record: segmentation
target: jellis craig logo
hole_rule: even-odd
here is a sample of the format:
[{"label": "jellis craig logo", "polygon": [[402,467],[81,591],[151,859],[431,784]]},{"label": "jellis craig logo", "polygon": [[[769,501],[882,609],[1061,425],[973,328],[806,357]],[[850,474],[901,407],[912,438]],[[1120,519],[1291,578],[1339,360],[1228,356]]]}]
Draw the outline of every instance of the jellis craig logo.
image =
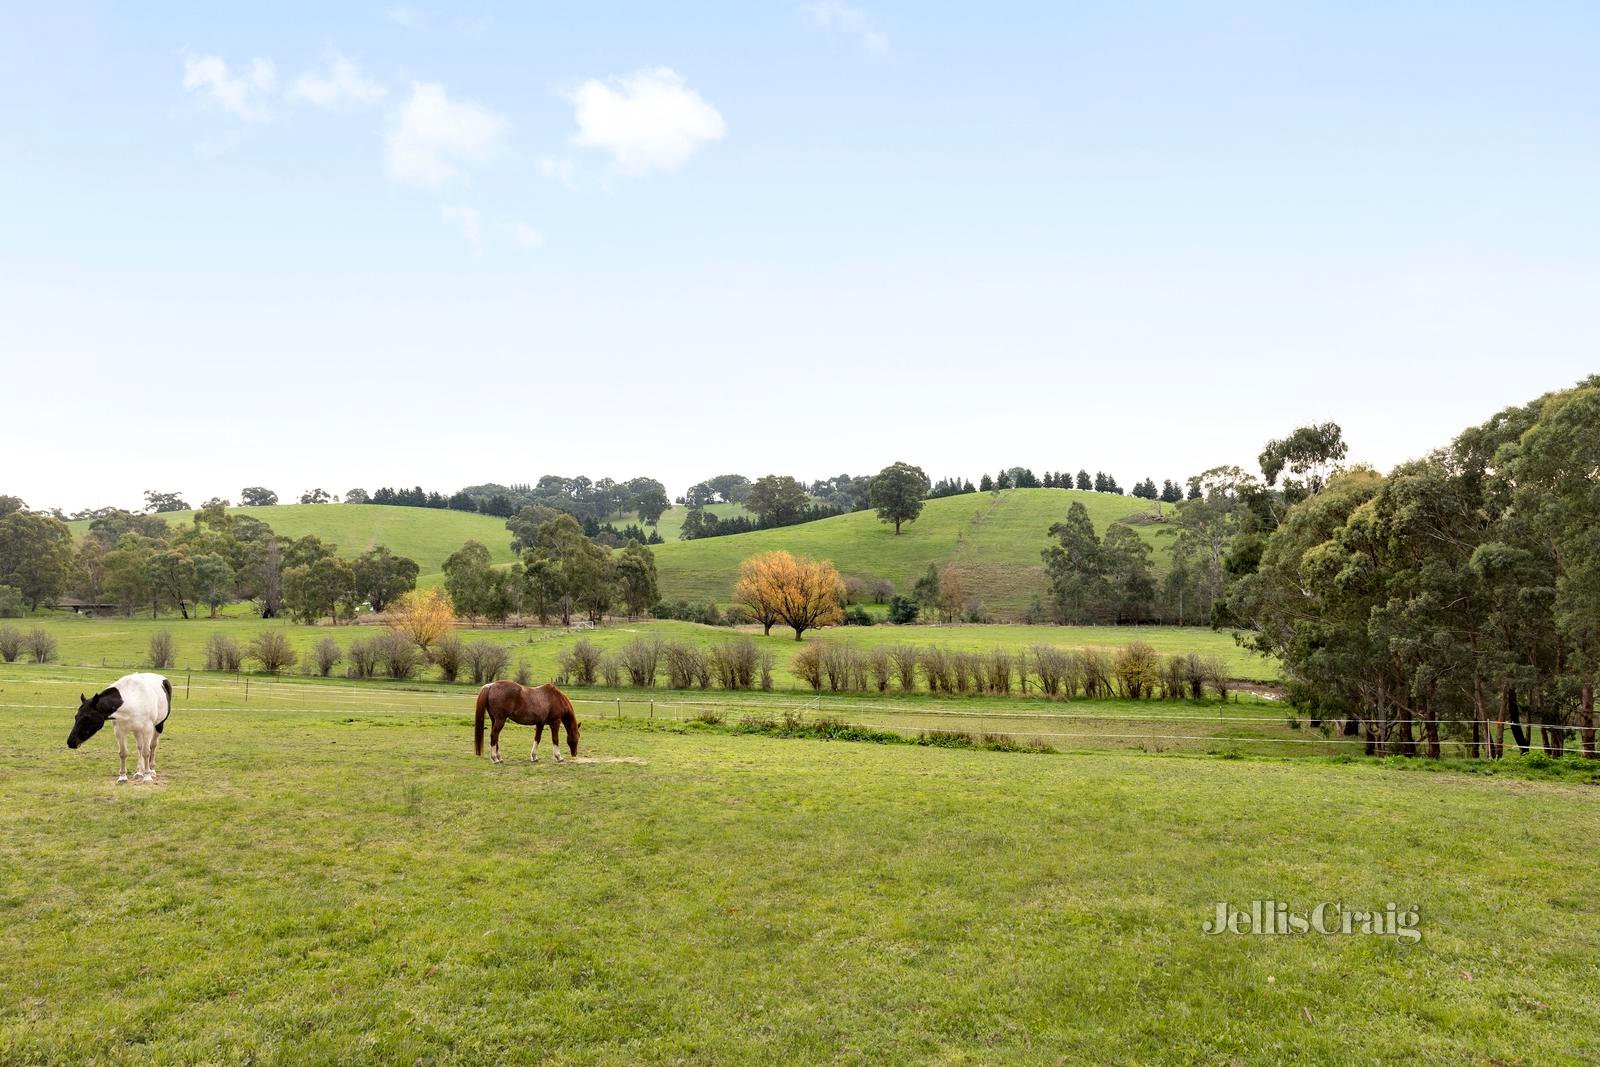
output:
[{"label": "jellis craig logo", "polygon": [[1400,941],[1415,944],[1422,939],[1419,908],[1414,904],[1403,908],[1392,901],[1381,910],[1355,909],[1338,902],[1321,902],[1308,911],[1297,911],[1285,902],[1270,900],[1251,900],[1247,907],[1237,907],[1226,901],[1216,901],[1214,916],[1203,923],[1203,932],[1208,935],[1230,934],[1264,936],[1291,936],[1304,934],[1393,937]]}]

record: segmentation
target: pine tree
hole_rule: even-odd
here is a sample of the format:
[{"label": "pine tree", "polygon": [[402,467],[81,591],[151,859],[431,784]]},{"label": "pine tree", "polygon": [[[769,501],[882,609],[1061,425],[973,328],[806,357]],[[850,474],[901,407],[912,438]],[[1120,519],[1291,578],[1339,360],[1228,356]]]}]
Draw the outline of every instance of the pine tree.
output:
[{"label": "pine tree", "polygon": [[986,473],[982,475],[978,489],[982,492],[991,492],[994,488],[993,481],[989,475]]},{"label": "pine tree", "polygon": [[1093,487],[1087,470],[1080,469],[1076,476],[1076,488],[1081,491],[1090,491]]}]

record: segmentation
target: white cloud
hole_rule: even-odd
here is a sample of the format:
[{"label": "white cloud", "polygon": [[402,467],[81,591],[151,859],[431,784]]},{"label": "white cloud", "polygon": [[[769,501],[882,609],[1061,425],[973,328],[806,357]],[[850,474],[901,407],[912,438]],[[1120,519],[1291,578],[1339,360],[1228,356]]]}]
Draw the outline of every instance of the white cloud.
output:
[{"label": "white cloud", "polygon": [[569,189],[574,189],[576,185],[575,165],[571,159],[563,158],[544,157],[539,161],[541,175],[547,179],[557,181]]},{"label": "white cloud", "polygon": [[865,11],[851,6],[839,0],[818,0],[805,4],[801,7],[810,17],[814,25],[823,30],[844,32],[856,36],[868,51],[881,54],[889,50],[889,40],[887,34],[873,28],[870,18]]},{"label": "white cloud", "polygon": [[381,100],[386,94],[385,86],[364,77],[358,65],[342,55],[334,54],[325,73],[305,72],[289,87],[288,96],[323,108],[335,108],[347,104],[370,104]]},{"label": "white cloud", "polygon": [[642,69],[629,76],[606,83],[591,78],[566,95],[574,106],[578,132],[574,139],[578,145],[601,148],[611,152],[619,168],[629,174],[643,174],[653,170],[672,170],[682,165],[702,143],[721,139],[727,131],[722,115],[668,67]]},{"label": "white cloud", "polygon": [[546,242],[543,233],[535,227],[525,223],[519,222],[513,225],[511,230],[513,238],[518,245],[527,248],[541,247]]},{"label": "white cloud", "polygon": [[190,56],[185,61],[183,87],[186,91],[197,92],[208,98],[214,105],[246,121],[259,122],[270,118],[268,102],[276,83],[276,70],[271,61],[260,58],[253,59],[246,70],[235,73],[231,72],[226,62],[218,56]]},{"label": "white cloud", "polygon": [[403,28],[410,29],[420,25],[422,18],[421,11],[409,5],[399,5],[388,9],[385,14],[390,20]]},{"label": "white cloud", "polygon": [[386,138],[388,173],[397,180],[435,189],[461,174],[458,165],[484,162],[496,153],[507,120],[473,101],[452,101],[441,84],[420,82],[412,84],[412,93]]},{"label": "white cloud", "polygon": [[459,226],[464,237],[477,253],[482,251],[481,221],[479,212],[474,208],[464,205],[449,205],[441,208],[441,216],[445,222]]}]

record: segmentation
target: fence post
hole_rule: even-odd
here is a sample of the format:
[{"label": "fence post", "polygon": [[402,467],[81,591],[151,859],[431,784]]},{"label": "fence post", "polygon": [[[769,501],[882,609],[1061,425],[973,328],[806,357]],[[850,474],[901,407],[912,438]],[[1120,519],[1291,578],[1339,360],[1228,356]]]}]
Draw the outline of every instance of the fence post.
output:
[{"label": "fence post", "polygon": [[192,671],[186,674],[185,692],[186,702],[189,698],[190,694],[190,687],[192,679]]},{"label": "fence post", "polygon": [[244,679],[244,702],[248,702],[249,698],[249,679],[247,675]]},{"label": "fence post", "polygon": [[622,718],[622,714],[620,698],[616,698],[617,713],[617,717],[619,720]]},{"label": "fence post", "polygon": [[649,703],[649,720],[653,722],[653,713],[654,703],[652,698]]}]

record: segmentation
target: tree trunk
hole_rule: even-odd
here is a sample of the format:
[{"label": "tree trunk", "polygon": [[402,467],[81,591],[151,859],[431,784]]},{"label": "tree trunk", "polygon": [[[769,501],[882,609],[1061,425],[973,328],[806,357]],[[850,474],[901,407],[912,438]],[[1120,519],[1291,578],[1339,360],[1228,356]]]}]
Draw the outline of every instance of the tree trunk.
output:
[{"label": "tree trunk", "polygon": [[1475,675],[1473,687],[1474,714],[1472,758],[1478,758],[1479,754],[1480,732],[1485,757],[1492,759],[1498,756],[1494,744],[1487,717],[1482,680]]},{"label": "tree trunk", "polygon": [[1415,757],[1417,753],[1416,742],[1414,737],[1411,708],[1406,704],[1396,700],[1395,704],[1399,725],[1399,740],[1401,755],[1408,757]]},{"label": "tree trunk", "polygon": [[1594,688],[1592,684],[1585,684],[1581,690],[1580,715],[1579,721],[1583,758],[1591,760],[1596,758],[1594,714]]},{"label": "tree trunk", "polygon": [[1425,718],[1423,726],[1427,758],[1437,760],[1441,758],[1440,738],[1437,720],[1430,704],[1424,706],[1424,712]]},{"label": "tree trunk", "polygon": [[1529,733],[1525,731],[1521,722],[1520,711],[1517,701],[1514,687],[1508,689],[1506,693],[1506,718],[1510,725],[1515,743],[1523,755],[1528,755],[1531,745],[1531,739]]}]

